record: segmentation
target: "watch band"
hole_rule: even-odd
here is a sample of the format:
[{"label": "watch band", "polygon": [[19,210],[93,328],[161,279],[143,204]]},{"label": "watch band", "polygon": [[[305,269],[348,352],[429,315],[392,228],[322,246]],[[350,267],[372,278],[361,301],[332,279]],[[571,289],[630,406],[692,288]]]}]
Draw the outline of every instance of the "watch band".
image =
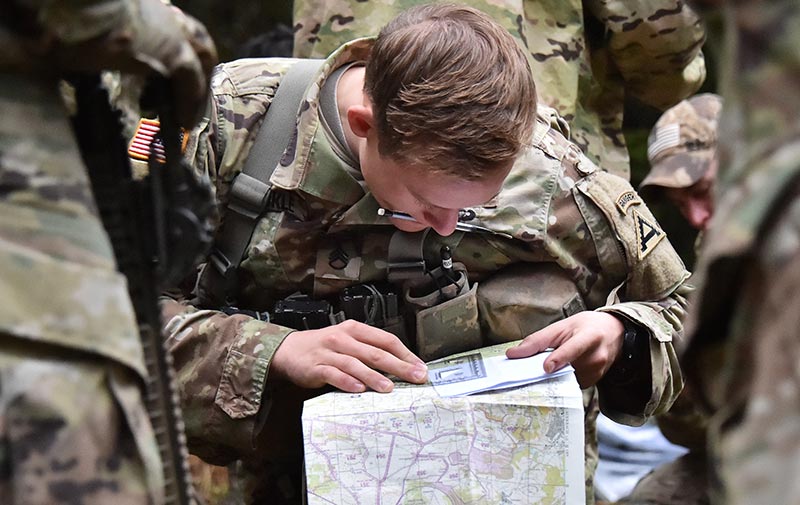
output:
[{"label": "watch band", "polygon": [[637,373],[641,366],[643,344],[641,343],[646,333],[640,330],[638,325],[637,325],[625,317],[614,314],[622,323],[624,328],[623,333],[623,338],[621,350],[619,355],[607,372],[605,377],[617,385],[622,385],[631,382],[637,378]]}]

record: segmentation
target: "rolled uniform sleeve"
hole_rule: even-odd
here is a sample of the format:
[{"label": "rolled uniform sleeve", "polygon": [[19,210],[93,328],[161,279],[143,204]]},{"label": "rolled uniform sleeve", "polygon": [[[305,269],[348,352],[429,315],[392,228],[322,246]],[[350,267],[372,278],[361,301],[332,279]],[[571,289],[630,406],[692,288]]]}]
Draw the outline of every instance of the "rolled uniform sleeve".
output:
[{"label": "rolled uniform sleeve", "polygon": [[285,337],[294,330],[255,319],[243,314],[229,315],[213,310],[200,310],[176,299],[163,297],[161,303],[167,341],[174,362],[190,450],[211,463],[224,464],[252,451],[270,407],[270,394],[267,388],[267,379],[272,358]]},{"label": "rolled uniform sleeve", "polygon": [[[649,356],[650,378],[649,391],[644,383],[639,385],[640,394],[634,395],[621,394],[624,388],[607,381],[601,381],[598,385],[600,393],[600,406],[605,415],[618,422],[630,425],[641,425],[651,416],[667,412],[681,391],[684,383],[674,346],[674,342],[682,332],[682,321],[685,316],[687,305],[686,299],[692,288],[686,284],[681,284],[668,296],[656,302],[618,302],[596,310],[611,313],[627,319],[649,334]],[[646,402],[642,407],[639,398],[646,398]]]}]

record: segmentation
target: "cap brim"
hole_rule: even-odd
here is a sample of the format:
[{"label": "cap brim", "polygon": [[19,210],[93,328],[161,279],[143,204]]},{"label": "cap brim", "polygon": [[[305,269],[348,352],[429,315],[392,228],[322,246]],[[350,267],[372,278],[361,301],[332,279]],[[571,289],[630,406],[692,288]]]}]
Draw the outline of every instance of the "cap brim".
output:
[{"label": "cap brim", "polygon": [[639,186],[640,190],[647,187],[680,188],[686,188],[695,184],[703,178],[709,169],[709,165],[714,156],[715,151],[711,149],[702,150],[679,153],[666,157],[652,166],[651,170]]}]

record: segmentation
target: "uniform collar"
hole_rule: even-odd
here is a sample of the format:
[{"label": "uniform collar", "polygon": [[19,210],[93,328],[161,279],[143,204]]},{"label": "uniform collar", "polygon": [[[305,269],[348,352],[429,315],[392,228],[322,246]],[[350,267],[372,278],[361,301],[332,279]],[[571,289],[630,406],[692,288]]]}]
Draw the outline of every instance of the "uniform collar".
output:
[{"label": "uniform collar", "polygon": [[319,101],[321,87],[327,78],[338,68],[349,63],[366,61],[374,42],[374,36],[355,40],[340,47],[328,57],[307,87],[297,118],[297,125],[286,155],[271,176],[270,181],[273,186],[292,191],[299,191],[340,204],[354,204],[365,194],[359,182],[347,170],[345,163],[333,151],[321,127]]}]

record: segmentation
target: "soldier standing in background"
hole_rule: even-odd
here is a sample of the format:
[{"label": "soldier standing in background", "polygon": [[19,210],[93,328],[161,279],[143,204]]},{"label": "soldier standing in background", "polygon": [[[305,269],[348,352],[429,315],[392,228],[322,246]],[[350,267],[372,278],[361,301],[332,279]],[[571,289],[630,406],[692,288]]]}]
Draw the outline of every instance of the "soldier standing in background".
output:
[{"label": "soldier standing in background", "polygon": [[[663,110],[696,92],[705,79],[706,69],[701,47],[706,33],[699,17],[681,0],[639,0],[632,2],[606,2],[598,0],[468,0],[460,2],[487,12],[526,47],[541,102],[554,108],[570,124],[573,141],[602,169],[625,178],[630,179],[629,156],[622,130],[625,96],[632,96],[647,105]],[[295,57],[325,57],[340,45],[357,37],[375,35],[382,26],[402,10],[429,1],[423,0],[364,1],[360,0],[294,0]]]},{"label": "soldier standing in background", "polygon": [[161,459],[143,398],[145,370],[140,339],[124,278],[117,272],[109,240],[99,218],[86,173],[59,91],[59,78],[68,73],[114,69],[139,73],[157,72],[172,81],[177,120],[191,128],[207,94],[207,73],[217,57],[203,25],[179,22],[174,11],[159,0],[28,2],[9,0],[0,5],[0,101],[3,111],[0,121],[0,299],[0,503],[41,504],[68,503],[97,504],[159,504],[165,501]]},{"label": "soldier standing in background", "polygon": [[[800,62],[800,3],[790,0],[765,3],[752,0],[742,0],[722,5],[725,51],[721,66],[720,91],[725,101],[719,128],[719,162],[714,215],[704,239],[693,280],[698,287],[687,323],[685,340],[681,346],[681,357],[695,398],[709,415],[708,448],[712,503],[732,505],[757,503],[796,504],[800,495],[800,367],[800,188],[800,90],[797,79]],[[697,2],[716,5],[720,2]]]}]

